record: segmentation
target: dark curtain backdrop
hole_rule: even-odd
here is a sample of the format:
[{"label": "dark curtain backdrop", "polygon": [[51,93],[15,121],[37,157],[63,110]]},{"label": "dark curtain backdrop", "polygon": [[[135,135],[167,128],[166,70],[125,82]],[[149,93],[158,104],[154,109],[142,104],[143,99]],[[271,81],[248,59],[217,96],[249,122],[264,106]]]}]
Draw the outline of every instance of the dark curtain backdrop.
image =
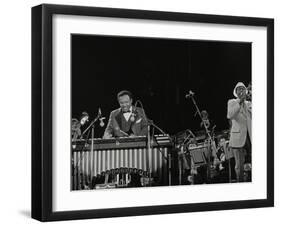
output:
[{"label": "dark curtain backdrop", "polygon": [[[190,99],[186,99],[185,95],[191,89],[195,94],[195,99],[200,110],[208,110],[209,118],[217,125],[216,130],[220,131],[228,128],[228,122],[226,118],[227,100],[233,97],[233,89],[238,81],[244,82],[246,86],[251,80],[251,43],[204,41],[146,38],[81,35],[72,35],[71,41],[72,53],[72,118],[79,118],[82,111],[87,111],[92,119],[97,113],[99,107],[101,107],[103,115],[107,117],[107,122],[110,111],[119,107],[116,96],[119,91],[125,89],[130,90],[134,95],[134,100],[140,99],[148,116],[163,130],[172,135],[187,128],[195,131],[200,130],[200,118],[195,115],[195,107]],[[97,126],[95,130],[95,137],[101,137],[105,128]]]}]

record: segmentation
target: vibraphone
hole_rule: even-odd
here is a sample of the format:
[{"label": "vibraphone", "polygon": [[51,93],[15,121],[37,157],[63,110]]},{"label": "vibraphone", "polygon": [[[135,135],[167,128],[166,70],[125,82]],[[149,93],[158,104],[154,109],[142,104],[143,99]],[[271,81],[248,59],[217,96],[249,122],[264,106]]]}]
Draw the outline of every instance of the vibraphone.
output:
[{"label": "vibraphone", "polygon": [[[148,154],[147,147],[147,137],[141,137],[108,139],[78,140],[72,143],[72,190],[78,190],[88,188],[94,188],[95,184],[102,183],[107,183],[107,176],[122,173],[124,174],[137,173],[143,176],[148,176],[150,172],[151,178],[155,178],[159,183],[164,185],[167,184],[168,168],[167,170],[168,162],[168,149],[172,146],[168,136],[156,136],[151,143],[151,150]],[[102,178],[102,181],[97,179]]]}]

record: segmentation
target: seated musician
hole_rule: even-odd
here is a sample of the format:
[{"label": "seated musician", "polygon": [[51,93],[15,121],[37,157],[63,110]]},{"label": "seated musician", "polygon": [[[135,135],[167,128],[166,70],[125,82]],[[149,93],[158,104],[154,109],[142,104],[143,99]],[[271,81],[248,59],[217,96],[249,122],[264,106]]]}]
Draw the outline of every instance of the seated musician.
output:
[{"label": "seated musician", "polygon": [[147,122],[145,114],[142,108],[139,108],[131,105],[133,101],[131,92],[124,90],[117,94],[117,98],[120,108],[113,110],[110,114],[109,120],[106,128],[104,134],[103,138],[108,139],[106,138],[118,137],[139,136],[143,136],[147,135]]}]

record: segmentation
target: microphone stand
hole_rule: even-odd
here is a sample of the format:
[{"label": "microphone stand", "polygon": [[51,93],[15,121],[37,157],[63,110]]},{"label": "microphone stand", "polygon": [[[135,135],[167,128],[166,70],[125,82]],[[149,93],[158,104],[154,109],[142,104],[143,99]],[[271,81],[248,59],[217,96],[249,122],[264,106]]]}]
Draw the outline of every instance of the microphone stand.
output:
[{"label": "microphone stand", "polygon": [[[169,149],[168,153],[168,157],[166,157],[160,148],[158,149],[157,149],[161,154],[163,159],[165,159],[168,163],[168,184],[170,187],[171,183],[171,162],[172,158],[171,157],[171,153]],[[151,126],[152,126],[160,131],[163,135],[167,135],[167,133],[165,132],[155,124],[152,120],[148,120],[148,124]],[[170,142],[173,143],[172,139],[169,137]],[[157,140],[156,141],[157,143]]]},{"label": "microphone stand", "polygon": [[149,186],[151,186],[151,173],[150,160],[149,156],[151,152],[151,144],[150,129],[150,124],[148,124],[147,139],[147,156],[146,154],[147,162],[147,167],[149,179]]},{"label": "microphone stand", "polygon": [[[150,130],[151,126],[155,127],[157,129],[164,135],[168,134],[166,133],[160,128],[155,124],[154,125],[153,121],[148,119],[146,115],[142,104],[141,101],[137,100],[135,106],[136,106],[138,102],[139,102],[143,111],[145,120],[147,123],[147,130],[148,128],[147,135],[147,153],[146,157],[147,163],[147,168],[149,176],[149,186],[151,186],[151,171],[149,155],[151,152],[151,141]],[[168,161],[169,181],[169,185],[171,185],[171,155],[170,151],[168,154],[168,158],[164,155],[161,149],[156,149],[159,150],[164,160]]]},{"label": "microphone stand", "polygon": [[98,114],[96,117],[90,124],[83,132],[81,136],[82,136],[93,126],[94,128],[94,124],[100,117],[101,119],[101,114]]},{"label": "microphone stand", "polygon": [[[213,139],[204,120],[203,119],[202,115],[194,98],[194,94],[189,96],[191,99],[196,109],[196,111],[195,115],[198,114],[202,122],[207,135],[209,140],[208,146],[208,150],[209,152],[207,158],[208,161],[207,166],[207,180],[209,180],[210,174],[210,164],[211,148],[212,143],[213,145]],[[210,144],[211,142],[211,145]]]}]

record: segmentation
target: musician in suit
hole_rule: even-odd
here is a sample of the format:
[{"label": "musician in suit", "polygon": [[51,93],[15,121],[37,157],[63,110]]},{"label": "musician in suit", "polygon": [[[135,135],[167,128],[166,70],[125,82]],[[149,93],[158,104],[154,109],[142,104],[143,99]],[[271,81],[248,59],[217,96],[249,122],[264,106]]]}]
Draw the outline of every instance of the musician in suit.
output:
[{"label": "musician in suit", "polygon": [[138,136],[143,136],[147,135],[147,126],[148,126],[146,117],[144,112],[142,108],[139,108],[132,105],[133,100],[131,91],[124,90],[117,93],[117,98],[120,108],[113,110],[110,114],[109,120],[106,128],[104,134],[103,138],[119,137]]},{"label": "musician in suit", "polygon": [[237,181],[241,182],[244,181],[244,165],[246,152],[245,148],[246,140],[249,139],[250,143],[252,139],[251,136],[251,103],[246,100],[247,94],[247,88],[242,82],[238,82],[234,89],[233,94],[237,99],[232,99],[228,101],[227,118],[231,120],[231,125],[229,146],[232,148],[235,160],[235,169]]}]

